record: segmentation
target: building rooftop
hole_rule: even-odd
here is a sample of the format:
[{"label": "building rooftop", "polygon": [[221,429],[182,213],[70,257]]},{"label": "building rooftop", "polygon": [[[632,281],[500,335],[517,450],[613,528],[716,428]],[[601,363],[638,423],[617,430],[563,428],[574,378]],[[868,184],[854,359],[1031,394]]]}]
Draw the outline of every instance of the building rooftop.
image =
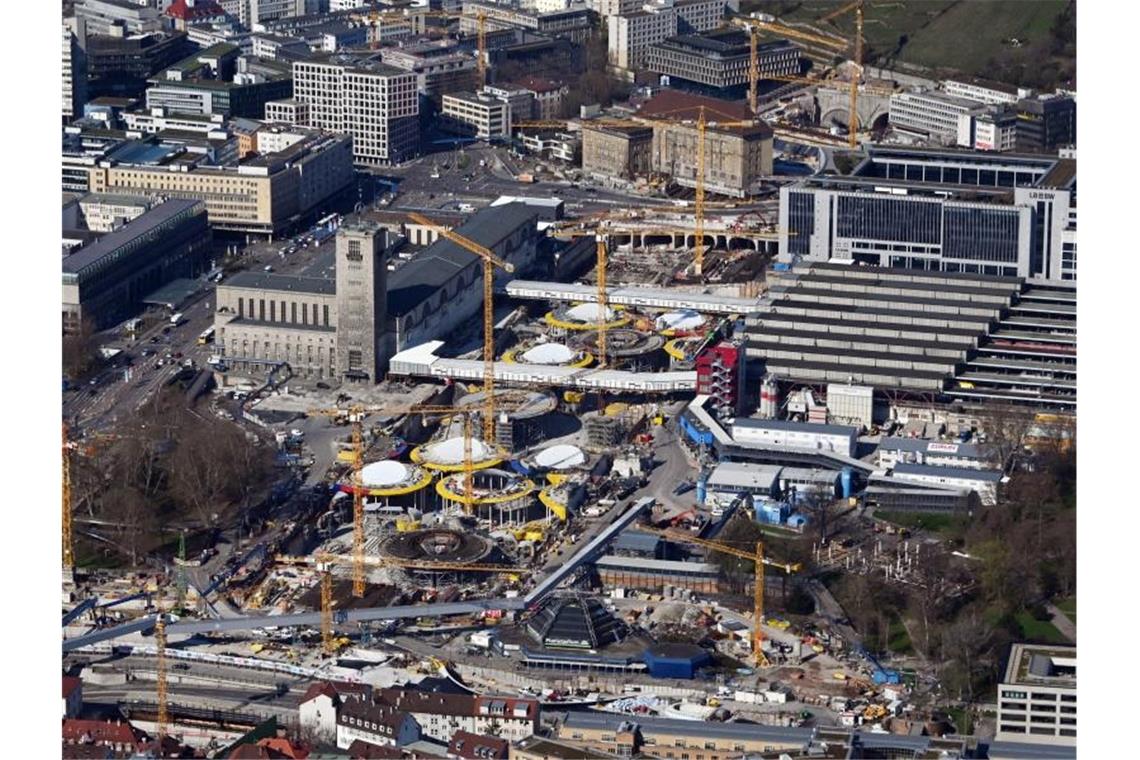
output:
[{"label": "building rooftop", "polygon": [[951,442],[935,441],[919,438],[896,437],[892,436],[880,439],[879,450],[951,455],[963,458],[974,459],[988,459],[989,453],[985,447],[976,444]]},{"label": "building rooftop", "polygon": [[519,749],[531,755],[538,756],[552,760],[612,760],[614,756],[610,754],[575,745],[566,744],[537,736],[530,736],[515,744]]},{"label": "building rooftop", "polygon": [[77,275],[106,258],[115,254],[131,242],[149,235],[178,215],[195,208],[205,214],[205,205],[201,200],[173,198],[156,206],[117,230],[108,233],[89,245],[88,245],[63,259],[63,273]]},{"label": "building rooftop", "polygon": [[644,735],[669,735],[715,739],[743,739],[788,744],[801,744],[806,748],[813,735],[813,729],[770,726],[757,724],[704,722],[645,716],[634,716],[596,712],[567,712],[564,724],[567,729],[581,728],[585,729],[617,731],[620,726],[631,723],[636,724]]},{"label": "building rooftop", "polygon": [[893,468],[894,476],[925,476],[970,480],[995,483],[1002,481],[1003,475],[1000,471],[929,465],[910,463],[898,463]]},{"label": "building rooftop", "polygon": [[1073,689],[1077,689],[1077,650],[1075,646],[1038,645],[1015,642],[1012,646],[1003,684],[1042,686]]},{"label": "building rooftop", "polygon": [[600,568],[606,568],[636,571],[640,570],[665,574],[716,575],[720,572],[716,564],[674,560],[662,560],[651,558],[603,556],[595,561],[595,565]]},{"label": "building rooftop", "polygon": [[[388,310],[390,315],[401,315],[409,313],[464,269],[478,265],[479,257],[447,239],[439,239],[389,277],[388,290]],[[535,223],[538,213],[520,202],[480,210],[464,224],[455,229],[457,233],[491,250],[521,226]]]},{"label": "building rooftop", "polygon": [[856,436],[859,430],[852,426],[835,425],[799,422],[783,420],[768,420],[749,418],[738,418],[733,422],[733,427],[794,431],[824,435]]},{"label": "building rooftop", "polygon": [[323,295],[335,295],[335,279],[327,277],[322,277],[295,275],[249,271],[236,273],[228,279],[219,287],[247,288],[252,289],[298,293],[311,293]]},{"label": "building rooftop", "polygon": [[612,545],[612,551],[630,551],[654,554],[661,542],[661,537],[633,529],[627,529],[616,538]]},{"label": "building rooftop", "polygon": [[733,487],[752,488],[769,491],[777,485],[780,474],[782,468],[778,466],[759,464],[735,462],[721,462],[711,472],[707,481],[710,488],[722,487],[726,486]]},{"label": "building rooftop", "polygon": [[[670,89],[666,89],[648,99],[634,115],[635,117],[658,118],[673,121],[696,121],[703,106],[706,120],[710,124],[709,129],[747,135],[769,137],[773,135],[772,129],[762,121],[757,120],[748,110],[747,105]],[[711,126],[715,121],[745,121],[752,122],[753,126],[728,128]]]}]

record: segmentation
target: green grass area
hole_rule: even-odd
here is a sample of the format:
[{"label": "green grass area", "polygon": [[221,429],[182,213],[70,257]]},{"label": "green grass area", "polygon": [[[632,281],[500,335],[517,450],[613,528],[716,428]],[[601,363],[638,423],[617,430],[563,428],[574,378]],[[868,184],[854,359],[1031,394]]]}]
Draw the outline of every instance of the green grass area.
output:
[{"label": "green grass area", "polygon": [[1050,622],[1037,620],[1027,611],[1023,611],[1016,616],[1016,620],[1024,640],[1033,643],[1062,644],[1069,642]]},{"label": "green grass area", "polygon": [[972,732],[973,728],[973,721],[970,712],[963,708],[959,707],[957,708],[950,708],[946,711],[954,724],[958,734],[968,734]]},{"label": "green grass area", "polygon": [[953,515],[902,512],[875,510],[874,517],[908,529],[921,530],[948,536],[957,535],[964,531],[966,523],[965,518]]},{"label": "green grass area", "polygon": [[894,617],[889,628],[888,649],[895,654],[913,654],[913,647],[907,630],[900,617]]},{"label": "green grass area", "polygon": [[[1029,64],[1041,61],[1043,52],[1047,57],[1053,22],[1069,0],[870,0],[865,4],[864,37],[869,61],[887,65],[894,61],[934,68],[946,68],[977,76],[993,76],[991,61],[998,57],[1009,58]],[[840,7],[842,3],[825,0],[742,0],[742,13],[768,12],[791,24],[808,24],[851,38],[854,34],[854,13],[848,13],[826,24],[819,24],[817,20]],[[1021,41],[1021,47],[1013,47],[1009,40]]]},{"label": "green grass area", "polygon": [[1077,609],[1076,596],[1055,601],[1055,606],[1060,610],[1075,624],[1077,619]]}]

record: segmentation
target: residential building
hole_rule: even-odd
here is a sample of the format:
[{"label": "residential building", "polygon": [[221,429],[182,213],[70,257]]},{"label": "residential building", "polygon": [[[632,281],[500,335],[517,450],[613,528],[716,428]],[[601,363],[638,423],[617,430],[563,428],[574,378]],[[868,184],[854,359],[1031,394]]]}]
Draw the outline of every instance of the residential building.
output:
[{"label": "residential building", "polygon": [[185,33],[181,32],[166,33],[157,32],[126,37],[105,36],[88,34],[84,47],[88,74],[87,82],[88,96],[142,97],[147,86],[147,79],[156,73],[185,58],[192,47]]},{"label": "residential building", "polygon": [[64,19],[62,27],[62,122],[67,123],[82,114],[84,105],[87,101],[87,76],[86,53],[75,31],[75,18]]},{"label": "residential building", "polygon": [[76,332],[85,320],[99,330],[134,314],[141,306],[145,296],[176,278],[193,278],[204,272],[211,239],[204,203],[195,200],[171,199],[146,212],[131,222],[66,256],[62,263],[64,332]]},{"label": "residential building", "polygon": [[902,462],[897,462],[893,468],[893,475],[896,479],[936,485],[951,489],[968,489],[976,493],[983,505],[991,506],[996,503],[998,486],[1003,480],[1002,471]]},{"label": "residential building", "polygon": [[214,0],[173,0],[164,11],[165,16],[170,19],[175,29],[185,31],[190,27],[201,24],[225,23],[229,18],[225,10]]},{"label": "residential building", "polygon": [[[171,171],[170,162],[177,158],[176,151],[168,151],[156,161],[143,163],[137,151],[123,152],[121,160],[114,151],[96,166],[88,167],[89,189],[94,192],[141,193],[200,199],[205,202],[211,226],[217,229],[272,235],[294,223],[302,216],[349,187],[353,180],[351,136],[310,131],[307,139],[278,154],[264,155],[237,166],[207,166],[187,164],[182,171]],[[157,150],[163,146],[151,146],[148,150]]]},{"label": "residential building", "polygon": [[635,70],[644,68],[645,56],[649,46],[680,34],[710,31],[721,25],[726,9],[739,12],[739,0],[657,0],[646,3],[639,9],[609,17],[608,34],[608,57],[610,66],[630,74]]},{"label": "residential building", "polygon": [[150,6],[129,0],[77,0],[74,5],[75,17],[85,21],[88,34],[122,37],[155,33],[163,30],[163,23],[161,15],[158,10]]},{"label": "residential building", "polygon": [[357,740],[381,746],[397,747],[406,745],[420,739],[420,727],[417,722],[409,713],[369,699],[352,699],[343,703],[337,711],[337,728],[336,743],[338,748],[347,749]]},{"label": "residential building", "polygon": [[62,706],[64,719],[72,719],[77,718],[81,711],[83,703],[82,690],[82,680],[74,676],[62,676]]},{"label": "residential building", "polygon": [[337,54],[294,63],[294,98],[309,107],[309,125],[353,135],[354,160],[361,164],[390,164],[403,162],[417,153],[419,140],[419,105],[416,75],[381,63],[377,57],[356,57]]},{"label": "residential building", "polygon": [[1004,677],[998,687],[997,741],[1042,745],[1077,746],[1077,647],[1016,643],[1012,646]]},{"label": "residential building", "polygon": [[[729,29],[709,32],[704,34],[686,34],[669,37],[648,47],[645,58],[645,68],[668,79],[669,86],[687,85],[728,97],[739,97],[745,92],[750,81],[750,41],[747,31]],[[759,44],[757,48],[758,71],[761,79],[777,76],[796,76],[800,74],[800,48],[788,40],[775,40]]]},{"label": "residential building", "polygon": [[547,11],[536,9],[530,10],[487,2],[463,2],[463,15],[460,19],[460,32],[469,35],[476,34],[478,27],[478,16],[484,17],[486,30],[517,28],[556,38],[564,38],[575,44],[585,43],[590,31],[589,11],[585,4],[580,2],[571,3],[565,8]]},{"label": "residential building", "polygon": [[754,191],[762,178],[773,174],[773,132],[763,121],[755,120],[745,106],[667,89],[645,102],[635,116],[655,119],[654,130],[652,170],[670,175],[677,184],[688,187],[696,186],[699,130],[695,124],[702,106],[719,114],[723,120],[735,116],[737,121],[752,122],[752,126],[708,126],[705,131],[704,157],[704,184],[706,191],[737,197],[745,197]]},{"label": "residential building", "polygon": [[629,180],[650,174],[653,163],[653,127],[621,126],[595,126],[584,120],[582,124],[582,168],[584,173],[598,177],[619,178]]},{"label": "residential building", "polygon": [[1032,97],[1033,90],[1003,83],[979,79],[950,79],[942,82],[942,90],[948,95],[969,100],[988,105],[1013,104],[1024,98]]},{"label": "residential building", "polygon": [[459,694],[432,693],[402,688],[386,688],[376,693],[376,700],[394,710],[410,714],[419,725],[423,736],[447,743],[458,730],[478,735],[492,735],[513,742],[529,737],[537,731],[540,706],[537,699]]},{"label": "residential building", "polygon": [[512,116],[509,103],[482,93],[453,93],[443,95],[441,115],[439,126],[448,131],[485,140],[496,138],[506,138],[510,136]]},{"label": "residential building", "polygon": [[80,745],[86,745],[99,748],[110,756],[132,757],[142,753],[147,744],[146,734],[128,721],[120,720],[86,720],[73,718],[64,720],[62,725],[63,757],[70,757],[70,749]]},{"label": "residential building", "polygon": [[582,746],[559,742],[543,737],[533,736],[511,746],[510,755],[511,760],[611,760],[614,756],[608,753],[589,749]]},{"label": "residential building", "polygon": [[563,100],[569,93],[569,86],[535,76],[527,76],[517,80],[512,84],[515,88],[530,92],[534,99],[534,118],[541,120],[551,120],[562,117]]},{"label": "residential building", "polygon": [[456,760],[507,760],[510,756],[510,742],[504,739],[490,736],[484,736],[465,731],[459,730],[452,735],[447,748],[447,757]]},{"label": "residential building", "polygon": [[809,260],[851,259],[875,265],[1053,280],[1076,280],[1076,163],[1073,159],[1021,156],[983,152],[875,148],[851,176],[807,180],[780,189],[780,255]]},{"label": "residential building", "polygon": [[737,418],[731,426],[731,435],[734,441],[745,444],[758,444],[766,446],[803,448],[833,452],[849,457],[854,455],[858,432],[857,427],[795,422],[780,420],[763,420],[747,418]]},{"label": "residential building", "polygon": [[891,94],[889,120],[893,127],[918,133],[944,144],[955,144],[958,139],[958,126],[960,117],[967,116],[979,106],[977,102],[935,91],[924,92],[900,92]]},{"label": "residential building", "polygon": [[282,100],[267,101],[265,105],[265,121],[291,125],[303,125],[309,123],[309,109],[307,103],[299,101],[295,98],[290,98]]}]

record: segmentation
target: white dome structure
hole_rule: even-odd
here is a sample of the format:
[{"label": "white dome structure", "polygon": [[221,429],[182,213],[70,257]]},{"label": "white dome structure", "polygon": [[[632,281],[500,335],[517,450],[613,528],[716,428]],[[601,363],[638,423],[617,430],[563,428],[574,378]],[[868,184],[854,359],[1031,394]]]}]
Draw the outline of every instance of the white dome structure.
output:
[{"label": "white dome structure", "polygon": [[685,309],[677,311],[668,312],[657,317],[655,323],[657,330],[690,330],[698,328],[706,321],[701,314],[693,310]]},{"label": "white dome structure", "polygon": [[[461,465],[464,461],[464,438],[461,436],[426,445],[422,451],[422,457],[425,463],[444,465]],[[482,440],[472,438],[471,445],[471,457],[474,462],[484,461],[496,457],[496,452]]]},{"label": "white dome structure", "polygon": [[541,468],[556,470],[565,470],[580,467],[585,464],[586,460],[585,454],[576,446],[565,444],[558,444],[539,451],[534,458],[534,463]]},{"label": "white dome structure", "polygon": [[[599,321],[599,305],[595,303],[583,303],[574,306],[566,311],[565,315],[571,319],[581,322],[591,322],[595,323]],[[611,309],[605,306],[605,321],[609,322],[615,318],[615,312]]]},{"label": "white dome structure", "polygon": [[575,359],[575,354],[570,348],[563,344],[554,342],[536,344],[520,356],[521,360],[529,364],[548,365],[563,365],[569,363]]},{"label": "white dome structure", "polygon": [[405,464],[392,460],[382,460],[364,466],[361,471],[361,477],[362,485],[366,488],[387,488],[403,483],[413,474],[411,469]]}]

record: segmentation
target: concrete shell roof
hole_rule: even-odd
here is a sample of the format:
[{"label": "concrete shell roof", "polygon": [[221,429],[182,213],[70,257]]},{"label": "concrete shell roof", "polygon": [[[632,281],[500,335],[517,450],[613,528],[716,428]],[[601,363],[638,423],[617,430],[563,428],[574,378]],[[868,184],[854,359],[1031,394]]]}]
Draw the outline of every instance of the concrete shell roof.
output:
[{"label": "concrete shell roof", "polygon": [[[583,303],[575,306],[567,310],[566,316],[571,319],[583,322],[598,322],[599,305],[595,303]],[[612,320],[614,316],[613,310],[606,306],[605,317],[606,321]]]},{"label": "concrete shell roof", "polygon": [[[428,445],[424,448],[422,454],[424,461],[439,464],[462,464],[464,457],[464,438],[460,436]],[[483,461],[493,457],[495,453],[485,442],[474,438],[471,443],[472,460],[476,462]]]},{"label": "concrete shell roof", "polygon": [[683,310],[670,312],[658,316],[656,320],[656,325],[658,329],[670,329],[679,330],[693,329],[700,326],[704,323],[704,319],[698,312],[687,309]]},{"label": "concrete shell roof", "polygon": [[368,488],[384,488],[394,486],[404,482],[410,478],[410,468],[405,464],[392,460],[383,460],[366,465],[361,472],[361,477],[363,485]]},{"label": "concrete shell roof", "polygon": [[534,346],[520,356],[525,362],[535,364],[542,364],[559,365],[568,363],[573,360],[575,353],[562,343],[543,343]]},{"label": "concrete shell roof", "polygon": [[586,458],[582,450],[575,446],[567,444],[558,444],[539,451],[534,459],[535,464],[541,467],[559,470],[582,466],[585,462]]}]

